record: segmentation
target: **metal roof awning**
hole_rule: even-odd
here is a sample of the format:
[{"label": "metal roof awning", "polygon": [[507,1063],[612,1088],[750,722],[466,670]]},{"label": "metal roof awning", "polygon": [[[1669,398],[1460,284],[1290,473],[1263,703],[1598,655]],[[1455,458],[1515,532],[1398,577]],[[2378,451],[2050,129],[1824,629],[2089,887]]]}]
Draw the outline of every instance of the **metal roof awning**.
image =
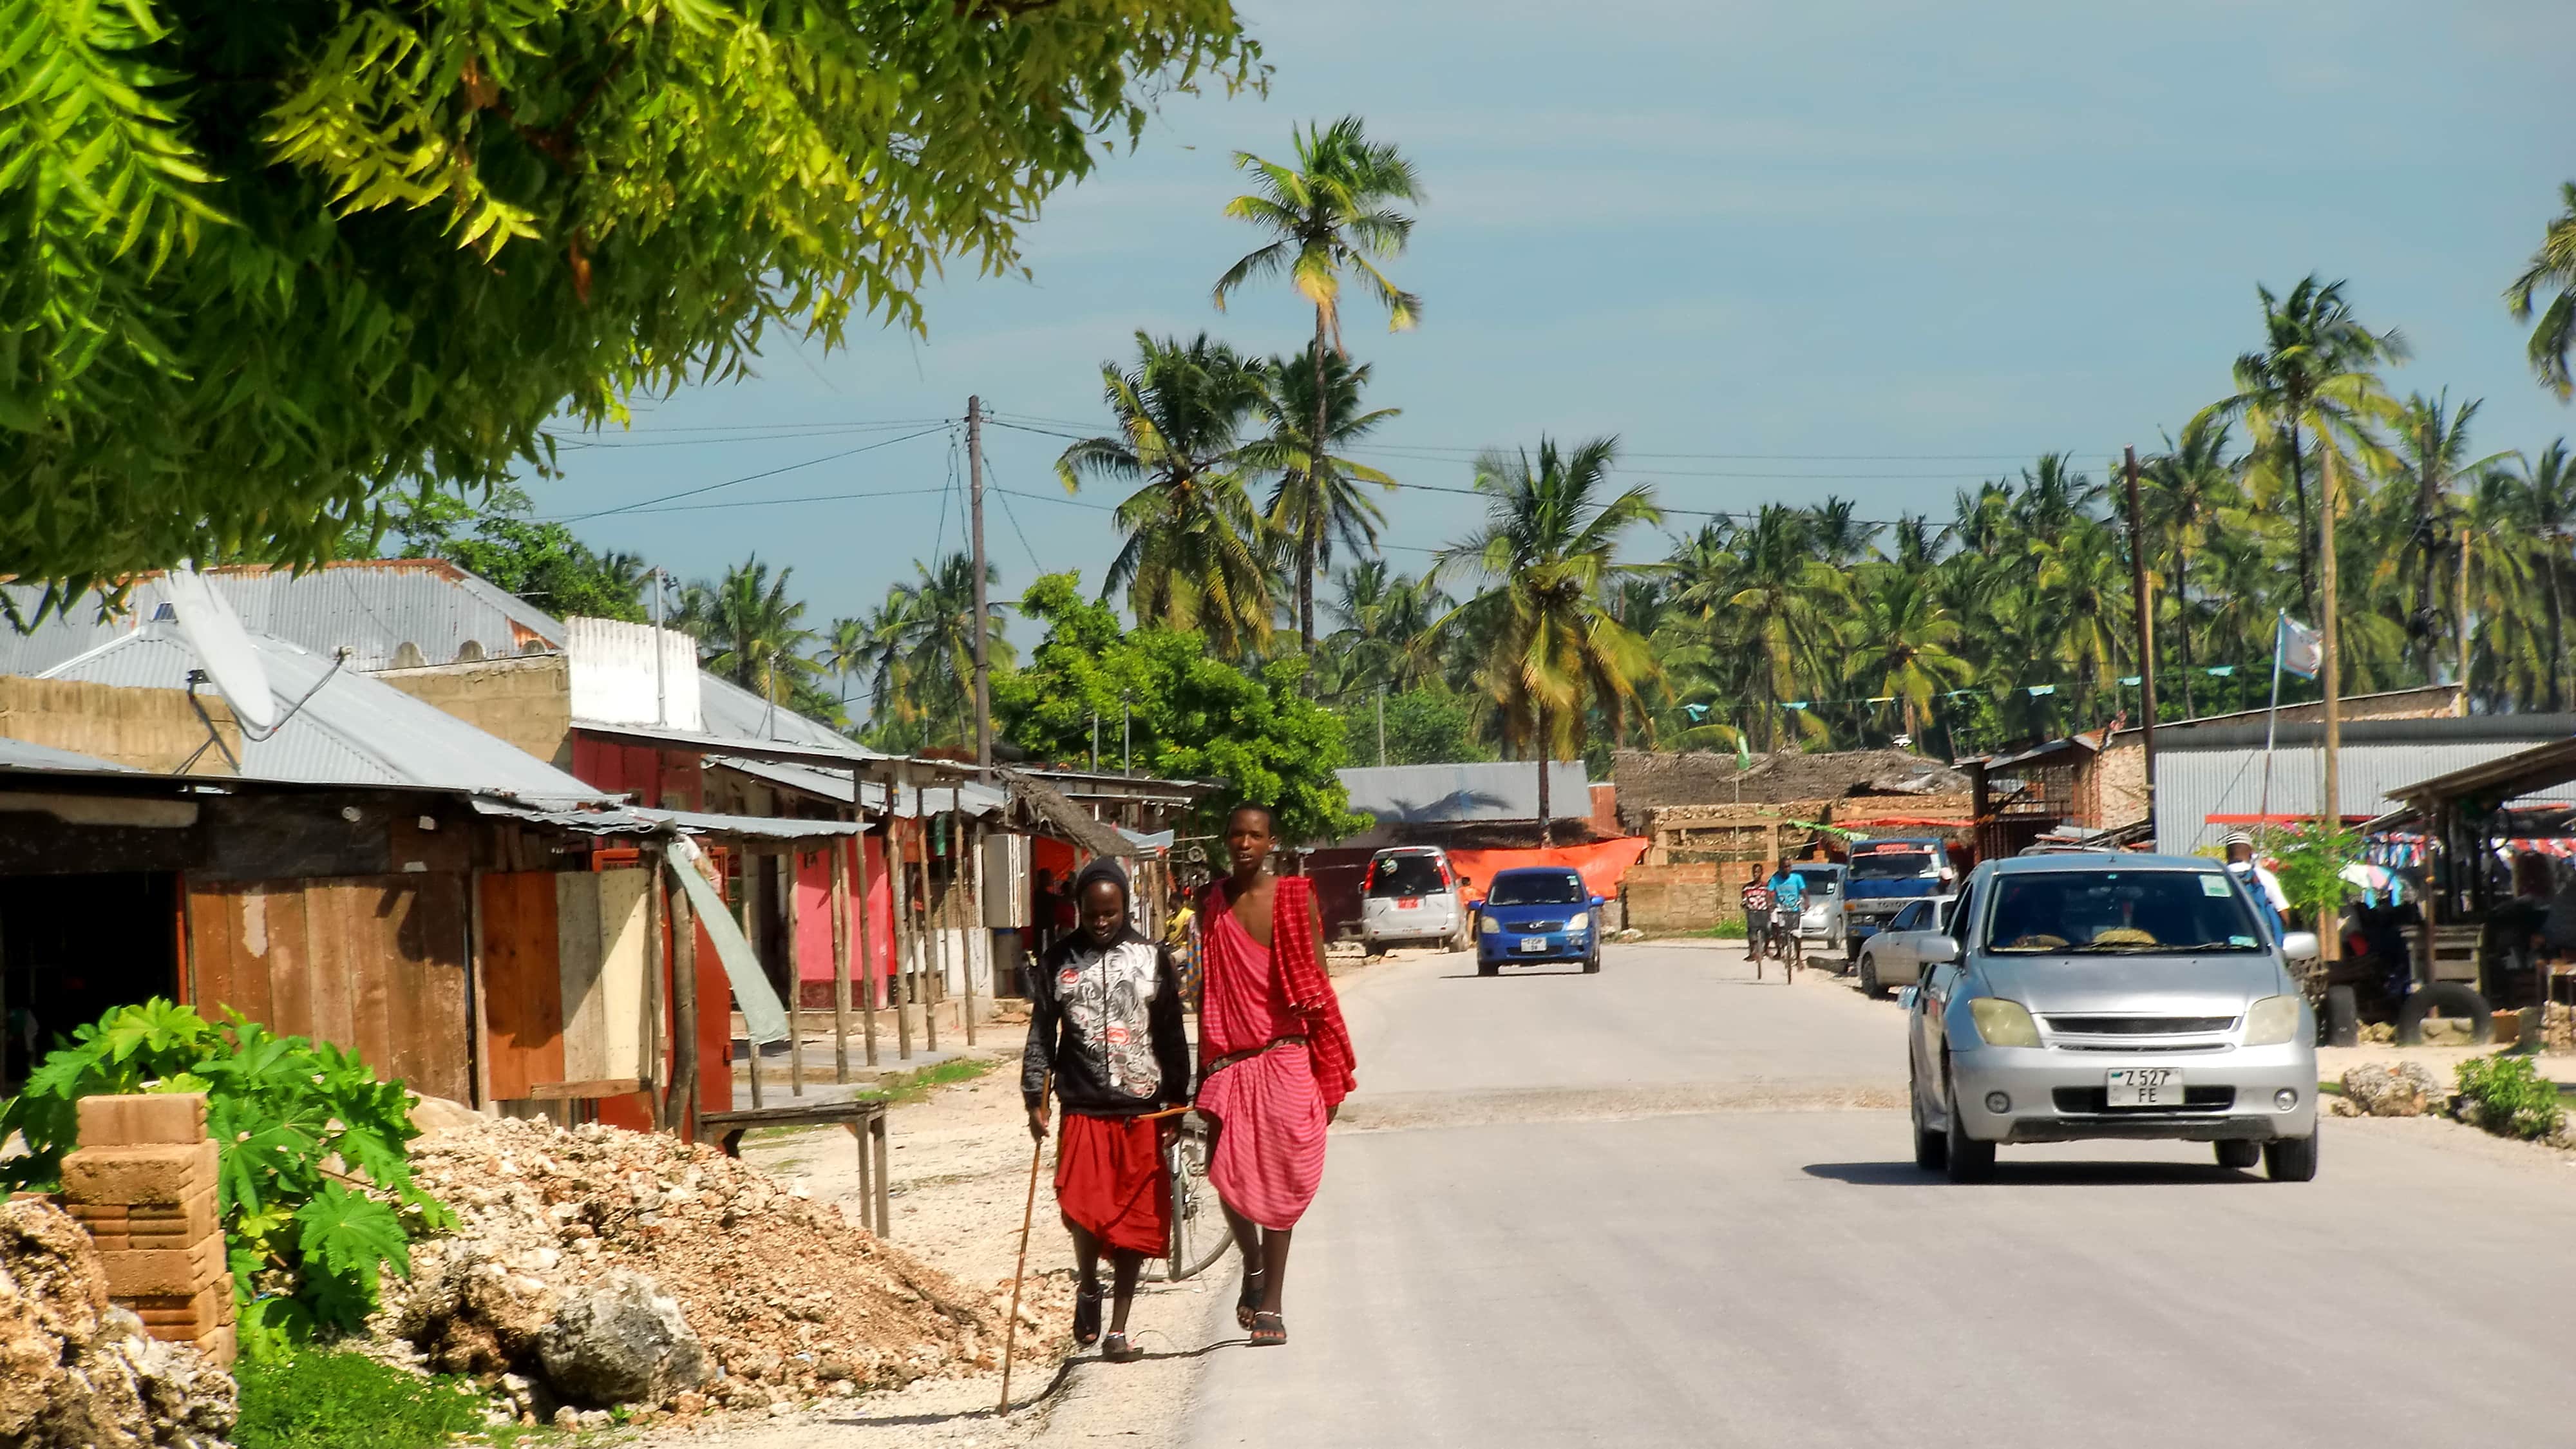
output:
[{"label": "metal roof awning", "polygon": [[860,834],[864,828],[859,822],[729,815],[635,807],[629,812],[646,820],[694,834],[716,834],[751,840],[796,841],[844,838]]},{"label": "metal roof awning", "polygon": [[729,755],[758,760],[835,766],[845,770],[854,766],[872,768],[890,764],[894,757],[883,755],[852,742],[836,746],[819,741],[801,742],[724,737],[663,727],[574,718],[571,726],[584,734],[648,745],[682,748],[712,755]]},{"label": "metal roof awning", "polygon": [[2391,790],[2392,797],[2418,802],[2476,796],[2502,801],[2576,781],[2576,738],[2566,738],[2487,760]]},{"label": "metal roof awning", "polygon": [[[846,772],[793,763],[711,756],[705,761],[775,785],[841,803],[852,802],[850,774]],[[1007,804],[1001,788],[968,779],[954,786],[909,784],[894,801],[893,814],[902,819],[921,816],[926,795],[929,814],[947,813],[950,803],[940,797],[955,791],[957,808],[970,817],[997,815]],[[886,814],[890,785],[867,779],[862,782],[859,804],[870,814]],[[942,761],[907,761],[903,764],[951,765]]]},{"label": "metal roof awning", "polygon": [[1016,770],[997,770],[1014,805],[1022,806],[1044,827],[1097,857],[1139,857],[1144,850],[1117,830],[1091,816],[1047,782]]}]

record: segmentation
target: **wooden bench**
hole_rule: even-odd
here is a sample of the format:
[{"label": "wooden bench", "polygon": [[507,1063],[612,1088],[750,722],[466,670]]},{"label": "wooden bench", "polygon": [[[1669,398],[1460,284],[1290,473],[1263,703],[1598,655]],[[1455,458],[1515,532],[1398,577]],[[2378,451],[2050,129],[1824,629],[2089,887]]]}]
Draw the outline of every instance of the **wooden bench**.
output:
[{"label": "wooden bench", "polygon": [[850,1130],[858,1148],[859,1186],[864,1215],[880,1239],[890,1238],[889,1166],[887,1128],[889,1105],[880,1100],[860,1100],[826,1104],[781,1106],[702,1113],[702,1130],[715,1137],[726,1155],[739,1158],[741,1141],[748,1131],[760,1128],[804,1126],[841,1126]]}]

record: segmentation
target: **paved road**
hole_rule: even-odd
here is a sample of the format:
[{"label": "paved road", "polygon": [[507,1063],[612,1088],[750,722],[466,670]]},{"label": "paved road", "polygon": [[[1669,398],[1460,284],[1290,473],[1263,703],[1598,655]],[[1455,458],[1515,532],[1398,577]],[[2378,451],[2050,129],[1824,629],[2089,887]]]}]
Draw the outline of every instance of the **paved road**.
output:
[{"label": "paved road", "polygon": [[1357,979],[1347,993],[1364,1083],[1333,1140],[1324,1191],[1297,1242],[1285,1350],[1209,1353],[1182,1441],[1195,1446],[1864,1446],[2127,1449],[2573,1443],[2566,1305],[2576,1302],[2576,1174],[2554,1157],[2431,1123],[2329,1121],[2321,1181],[2293,1187],[2214,1167],[2204,1146],[2092,1144],[2008,1150],[1995,1184],[1955,1189],[1914,1171],[1900,1112],[1827,1105],[1903,1087],[1898,1013],[1827,982],[1755,988],[1734,956],[1699,947],[1620,947],[1597,977],[1476,979],[1458,956],[1402,962]]}]

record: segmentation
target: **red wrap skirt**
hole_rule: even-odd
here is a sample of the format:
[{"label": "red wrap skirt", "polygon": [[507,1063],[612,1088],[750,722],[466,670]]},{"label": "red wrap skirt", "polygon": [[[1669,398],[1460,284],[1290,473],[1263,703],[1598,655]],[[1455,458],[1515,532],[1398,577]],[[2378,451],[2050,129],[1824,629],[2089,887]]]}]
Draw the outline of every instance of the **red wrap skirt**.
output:
[{"label": "red wrap skirt", "polygon": [[1138,1117],[1104,1117],[1065,1112],[1060,1121],[1055,1187],[1063,1217],[1115,1251],[1132,1251],[1156,1258],[1168,1252],[1170,1228],[1169,1195],[1155,1122]]}]

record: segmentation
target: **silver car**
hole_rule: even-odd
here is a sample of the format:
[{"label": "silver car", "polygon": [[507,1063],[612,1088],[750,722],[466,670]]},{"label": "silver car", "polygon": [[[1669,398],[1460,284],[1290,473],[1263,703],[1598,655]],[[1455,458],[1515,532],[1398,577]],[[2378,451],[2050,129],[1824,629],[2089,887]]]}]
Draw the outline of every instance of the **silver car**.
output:
[{"label": "silver car", "polygon": [[2305,932],[2275,942],[2243,886],[2214,860],[2106,854],[2013,858],[1981,864],[1960,890],[1948,933],[1916,948],[1927,970],[1907,993],[1911,1112],[1917,1164],[1965,1183],[1990,1177],[1999,1144],[2118,1138],[2211,1141],[2220,1165],[2242,1169],[2261,1161],[2273,1180],[2310,1181],[2317,1171],[2316,1022],[2289,971],[2289,962],[2314,959],[2319,943]]},{"label": "silver car", "polygon": [[1920,949],[1925,942],[1945,936],[1950,910],[1957,897],[1947,895],[1908,902],[1884,927],[1861,942],[1856,969],[1859,987],[1868,997],[1882,997],[1892,990],[1916,983],[1922,967]]}]

